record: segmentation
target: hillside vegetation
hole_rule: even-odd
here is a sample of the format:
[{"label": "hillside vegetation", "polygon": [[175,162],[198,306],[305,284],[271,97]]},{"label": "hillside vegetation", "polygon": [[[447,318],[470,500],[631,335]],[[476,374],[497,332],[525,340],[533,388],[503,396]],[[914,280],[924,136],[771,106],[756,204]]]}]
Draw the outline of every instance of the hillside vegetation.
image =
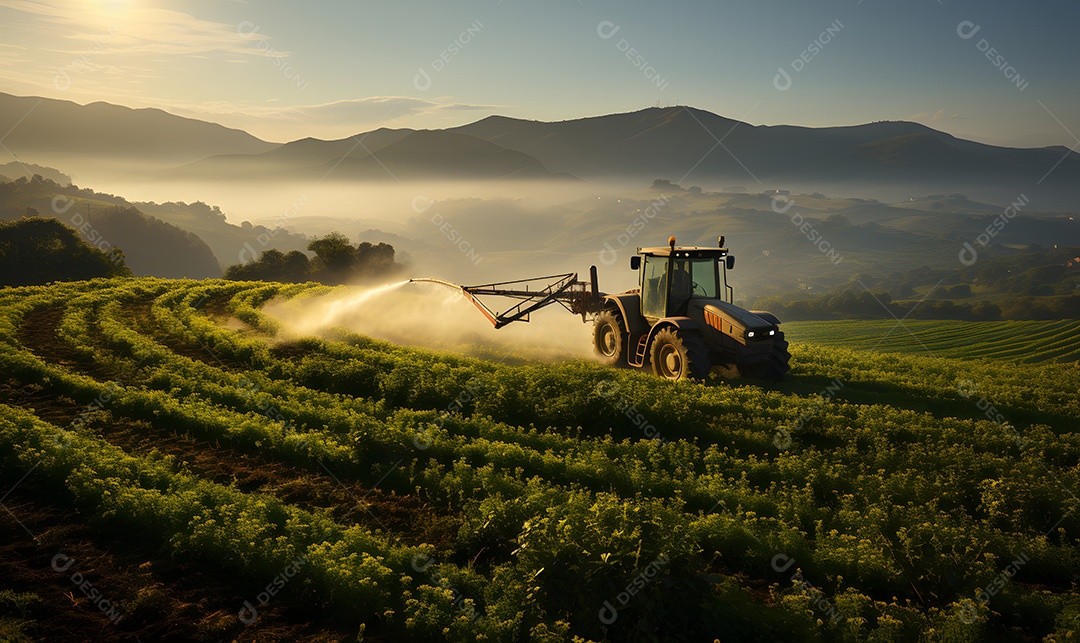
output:
[{"label": "hillside vegetation", "polygon": [[[192,640],[490,640],[882,641],[1073,640],[1080,627],[1080,516],[1076,512],[1080,437],[1071,432],[1080,413],[1080,370],[1073,364],[951,359],[869,352],[794,342],[791,377],[776,385],[750,381],[670,382],[585,361],[512,367],[450,354],[398,347],[338,330],[332,339],[290,338],[259,307],[276,297],[301,305],[330,287],[218,281],[198,282],[131,278],[0,290],[0,458],[6,507],[20,522],[3,522],[3,575],[13,594],[0,602],[4,626],[49,639],[71,631],[100,631],[103,640],[181,638]],[[111,615],[50,568],[59,550],[116,609]]]},{"label": "hillside vegetation", "polygon": [[204,241],[195,234],[146,214],[116,197],[99,194],[73,186],[63,186],[35,174],[31,179],[20,178],[8,183],[0,183],[0,220],[16,221],[26,215],[52,218],[77,230],[80,237],[91,244],[104,250],[119,248],[123,250],[129,267],[136,276],[184,277],[193,278],[220,277],[222,272],[213,253]]},{"label": "hillside vegetation", "polygon": [[14,220],[22,217],[29,207],[43,216],[54,217],[68,225],[84,229],[83,236],[122,246],[129,257],[134,273],[139,276],[180,277],[220,277],[224,267],[255,258],[265,249],[277,249],[283,252],[304,249],[309,242],[306,237],[290,233],[279,225],[272,229],[245,222],[241,225],[229,224],[220,208],[200,202],[189,203],[177,202],[130,202],[122,197],[61,183],[39,176],[0,183],[0,219]]}]

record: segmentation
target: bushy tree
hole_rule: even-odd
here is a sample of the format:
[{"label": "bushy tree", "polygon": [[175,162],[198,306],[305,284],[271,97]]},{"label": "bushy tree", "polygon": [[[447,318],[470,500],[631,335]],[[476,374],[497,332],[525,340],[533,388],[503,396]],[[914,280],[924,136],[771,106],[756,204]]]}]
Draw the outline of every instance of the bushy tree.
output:
[{"label": "bushy tree", "polygon": [[673,183],[667,179],[655,179],[652,185],[652,189],[656,190],[675,191],[682,191],[681,186]]},{"label": "bushy tree", "polygon": [[296,283],[312,280],[312,272],[311,263],[307,255],[299,251],[294,251],[284,254],[274,248],[264,252],[257,261],[246,264],[237,264],[230,267],[225,273],[225,278],[235,280],[257,280]]},{"label": "bushy tree", "polygon": [[115,247],[106,252],[83,241],[75,230],[55,219],[32,217],[13,222],[0,222],[0,284],[7,286],[43,284],[54,281],[74,281],[101,277],[130,276],[131,272],[125,264],[123,251]]},{"label": "bushy tree", "polygon": [[323,273],[328,278],[339,283],[346,281],[348,278],[355,260],[356,250],[351,244],[346,236],[339,232],[333,232],[323,237],[309,242],[308,249],[316,254],[316,270]]}]

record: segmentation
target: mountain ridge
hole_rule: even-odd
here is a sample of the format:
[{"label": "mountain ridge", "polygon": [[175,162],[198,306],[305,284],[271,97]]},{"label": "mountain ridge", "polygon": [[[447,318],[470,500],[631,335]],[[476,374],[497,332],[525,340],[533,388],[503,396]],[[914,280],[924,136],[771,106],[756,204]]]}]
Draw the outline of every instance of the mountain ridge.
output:
[{"label": "mountain ridge", "polygon": [[[1080,195],[1080,155],[1061,146],[1026,148],[1004,147],[963,139],[916,122],[887,120],[843,126],[754,125],[691,106],[656,107],[556,121],[532,120],[494,114],[463,125],[440,129],[380,128],[331,141],[308,136],[281,144],[264,141],[240,130],[175,115],[156,108],[133,109],[99,101],[88,105],[0,93],[0,125],[18,123],[8,147],[26,159],[34,155],[100,156],[139,163],[137,170],[156,178],[208,180],[277,180],[283,178],[349,180],[497,180],[509,177],[550,178],[572,177],[588,181],[637,181],[661,178],[713,187],[750,180],[763,187],[793,185],[845,191],[860,182],[873,188],[944,190],[970,186],[1001,201],[1038,185],[1047,199],[1043,207],[1065,207]],[[63,161],[51,165],[75,168]]]},{"label": "mountain ridge", "polygon": [[181,162],[227,152],[251,153],[273,149],[277,144],[264,141],[242,130],[227,127],[216,123],[175,115],[158,108],[133,108],[100,101],[83,105],[71,101],[38,97],[22,97],[0,92],[0,125],[6,133],[4,144],[15,155],[26,157],[32,154],[40,157],[43,165],[57,165],[57,159],[76,156],[144,161]]}]

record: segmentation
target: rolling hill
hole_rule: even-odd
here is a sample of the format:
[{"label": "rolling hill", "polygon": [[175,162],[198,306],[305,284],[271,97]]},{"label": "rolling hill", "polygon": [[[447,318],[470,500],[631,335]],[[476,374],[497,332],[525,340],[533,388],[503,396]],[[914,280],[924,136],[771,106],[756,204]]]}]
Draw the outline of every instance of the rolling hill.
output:
[{"label": "rolling hill", "polygon": [[[72,185],[62,185],[48,179],[35,177],[28,181],[0,182],[0,220],[18,220],[31,209],[46,217],[54,217],[75,228],[86,225],[84,235],[96,235],[95,240],[122,248],[134,273],[143,276],[204,278],[221,276],[223,267],[243,261],[239,257],[245,247],[274,248],[286,251],[305,248],[308,240],[284,231],[275,232],[262,226],[239,226],[226,223],[224,213],[203,203],[132,203],[121,197],[97,192]],[[262,235],[268,241],[264,244],[258,241]]]}]

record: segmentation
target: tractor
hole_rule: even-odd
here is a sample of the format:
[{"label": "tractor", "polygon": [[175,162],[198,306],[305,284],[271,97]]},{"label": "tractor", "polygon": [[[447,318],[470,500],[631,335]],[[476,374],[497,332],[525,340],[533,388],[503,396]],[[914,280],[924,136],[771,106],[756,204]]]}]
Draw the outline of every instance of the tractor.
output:
[{"label": "tractor", "polygon": [[[676,246],[675,236],[669,238],[667,247],[639,248],[630,261],[630,269],[638,271],[638,288],[615,295],[598,291],[596,266],[591,267],[591,284],[578,281],[576,273],[464,287],[435,279],[415,279],[410,281],[434,282],[460,290],[498,329],[514,321],[528,321],[530,313],[555,303],[593,322],[595,351],[604,364],[629,368],[650,368],[654,374],[669,379],[706,379],[715,368],[725,377],[739,376],[775,380],[782,379],[789,369],[790,353],[777,317],[765,311],[748,311],[733,304],[733,289],[727,282],[727,272],[734,268],[735,258],[724,246],[724,237],[720,237],[718,247]],[[484,295],[520,299],[517,305],[499,314],[480,300]],[[546,287],[531,289],[534,282],[547,283]]]},{"label": "tractor", "polygon": [[735,259],[723,245],[723,236],[718,247],[677,247],[672,236],[667,247],[639,248],[629,265],[638,272],[639,288],[619,294],[605,295],[594,317],[594,346],[599,357],[609,365],[640,368],[649,366],[656,375],[670,379],[706,379],[715,367],[724,374],[780,380],[788,370],[790,355],[778,318],[764,311],[748,311],[732,304],[733,290],[727,281],[727,271],[734,268]]}]

